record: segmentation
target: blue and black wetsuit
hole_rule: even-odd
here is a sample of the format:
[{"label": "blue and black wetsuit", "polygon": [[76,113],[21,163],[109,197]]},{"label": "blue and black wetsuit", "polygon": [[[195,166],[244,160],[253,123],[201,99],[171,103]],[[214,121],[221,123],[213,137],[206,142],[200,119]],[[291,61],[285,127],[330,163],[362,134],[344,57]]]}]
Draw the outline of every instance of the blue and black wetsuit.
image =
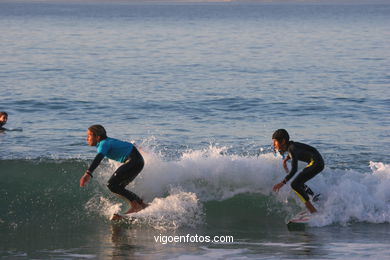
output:
[{"label": "blue and black wetsuit", "polygon": [[97,155],[88,169],[91,174],[105,157],[123,163],[114,173],[109,180],[107,186],[110,190],[112,192],[122,196],[130,201],[136,201],[141,204],[143,203],[142,199],[140,198],[134,193],[124,188],[141,172],[144,166],[144,159],[135,146],[131,143],[122,141],[109,137],[97,143]]},{"label": "blue and black wetsuit", "polygon": [[303,161],[309,163],[298,175],[292,182],[291,185],[292,189],[296,192],[303,202],[309,201],[309,197],[307,193],[307,188],[305,183],[316,175],[324,169],[324,162],[322,157],[320,153],[313,147],[302,143],[290,141],[288,144],[288,150],[287,150],[292,161],[291,164],[291,169],[289,173],[282,182],[286,183],[294,176],[297,171],[298,165],[298,161]]}]

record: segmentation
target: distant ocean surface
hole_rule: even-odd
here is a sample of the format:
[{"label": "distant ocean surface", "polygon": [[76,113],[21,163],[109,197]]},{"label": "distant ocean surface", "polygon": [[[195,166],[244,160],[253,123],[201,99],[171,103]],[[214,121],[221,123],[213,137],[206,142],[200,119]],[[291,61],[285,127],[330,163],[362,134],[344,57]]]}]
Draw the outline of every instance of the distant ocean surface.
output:
[{"label": "distant ocean surface", "polygon": [[[0,133],[0,258],[9,259],[319,259],[384,259],[390,255],[390,115],[390,4],[220,3],[121,3],[9,3],[2,1],[0,5],[0,111],[8,111],[9,119],[6,128],[13,130]],[[86,129],[93,124],[103,124],[111,137],[135,142],[141,149],[146,161],[145,169],[129,187],[152,205],[137,215],[138,223],[112,224],[108,219],[113,214],[127,207],[106,189],[106,182],[118,164],[107,160],[97,169],[94,180],[84,189],[79,188],[79,179],[95,155],[95,148],[86,145]],[[325,170],[307,184],[322,195],[319,212],[305,231],[288,231],[284,221],[301,210],[302,204],[288,185],[276,194],[271,188],[285,176],[281,156],[273,153],[271,145],[272,132],[279,128],[288,129],[291,139],[313,145],[322,153],[326,164]],[[158,243],[155,237],[186,235],[233,236],[234,243]]]}]

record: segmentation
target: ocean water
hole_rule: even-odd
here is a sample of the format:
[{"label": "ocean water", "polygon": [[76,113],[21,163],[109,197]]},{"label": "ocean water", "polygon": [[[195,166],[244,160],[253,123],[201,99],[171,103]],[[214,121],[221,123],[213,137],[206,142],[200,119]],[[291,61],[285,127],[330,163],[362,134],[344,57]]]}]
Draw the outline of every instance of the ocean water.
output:
[{"label": "ocean water", "polygon": [[[16,3],[0,1],[0,110],[9,112],[8,131],[0,133],[0,257],[6,259],[384,259],[389,256],[390,228],[390,117],[390,4],[236,3],[59,3]],[[134,142],[140,147],[146,161],[145,168],[129,187],[152,205],[136,215],[136,222],[110,223],[112,213],[127,209],[123,202],[108,192],[105,183],[119,164],[105,160],[97,170],[93,181],[84,188],[78,187],[79,179],[95,155],[95,148],[86,146],[86,129],[93,124],[104,124],[109,136]],[[322,153],[326,163],[324,171],[308,183],[313,190],[322,194],[318,213],[304,231],[289,231],[284,223],[287,219],[302,210],[302,204],[287,185],[278,193],[272,193],[272,186],[284,177],[280,156],[272,153],[271,134],[278,128],[287,128],[292,139],[313,145]],[[229,236],[235,239],[223,243],[193,240],[205,236]],[[173,236],[191,237],[192,241],[168,242]]]}]

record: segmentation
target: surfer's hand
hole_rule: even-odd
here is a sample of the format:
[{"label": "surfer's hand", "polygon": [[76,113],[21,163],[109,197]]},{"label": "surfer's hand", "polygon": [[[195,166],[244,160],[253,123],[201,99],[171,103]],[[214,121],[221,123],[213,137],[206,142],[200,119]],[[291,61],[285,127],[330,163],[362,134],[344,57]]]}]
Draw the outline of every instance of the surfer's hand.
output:
[{"label": "surfer's hand", "polygon": [[84,187],[86,183],[90,180],[91,176],[86,173],[81,177],[80,182],[80,187]]},{"label": "surfer's hand", "polygon": [[278,192],[281,187],[285,185],[283,184],[285,183],[281,182],[279,183],[275,185],[274,184],[273,190],[274,192]]}]

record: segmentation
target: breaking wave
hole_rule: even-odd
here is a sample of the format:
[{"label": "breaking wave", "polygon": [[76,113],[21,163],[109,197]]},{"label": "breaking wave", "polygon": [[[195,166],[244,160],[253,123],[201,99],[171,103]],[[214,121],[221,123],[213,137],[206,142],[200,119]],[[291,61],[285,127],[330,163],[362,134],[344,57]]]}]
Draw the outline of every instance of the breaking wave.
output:
[{"label": "breaking wave", "polygon": [[[182,227],[191,227],[216,222],[227,215],[232,219],[241,218],[239,213],[250,208],[246,221],[265,221],[277,225],[286,218],[301,210],[302,205],[289,186],[283,187],[279,193],[272,193],[272,186],[285,177],[280,158],[271,153],[265,153],[258,156],[244,156],[226,153],[226,148],[211,146],[205,149],[185,152],[178,159],[167,159],[158,152],[146,147],[142,150],[146,163],[144,170],[128,187],[150,204],[148,208],[134,215],[137,219],[139,225],[146,225],[158,229],[176,229]],[[107,161],[98,168],[92,181],[84,188],[79,188],[78,181],[90,161],[78,159],[55,160],[43,159],[32,160],[0,160],[0,166],[2,178],[0,205],[1,207],[0,228],[14,229],[27,225],[48,225],[53,228],[60,224],[80,225],[84,222],[91,219],[108,221],[112,214],[125,210],[127,206],[108,191],[105,183],[119,163]],[[311,225],[319,227],[334,224],[344,225],[352,222],[390,223],[390,165],[380,162],[371,162],[366,172],[327,168],[307,184],[317,193],[321,193],[321,200],[318,205],[319,212],[312,220]]]}]

